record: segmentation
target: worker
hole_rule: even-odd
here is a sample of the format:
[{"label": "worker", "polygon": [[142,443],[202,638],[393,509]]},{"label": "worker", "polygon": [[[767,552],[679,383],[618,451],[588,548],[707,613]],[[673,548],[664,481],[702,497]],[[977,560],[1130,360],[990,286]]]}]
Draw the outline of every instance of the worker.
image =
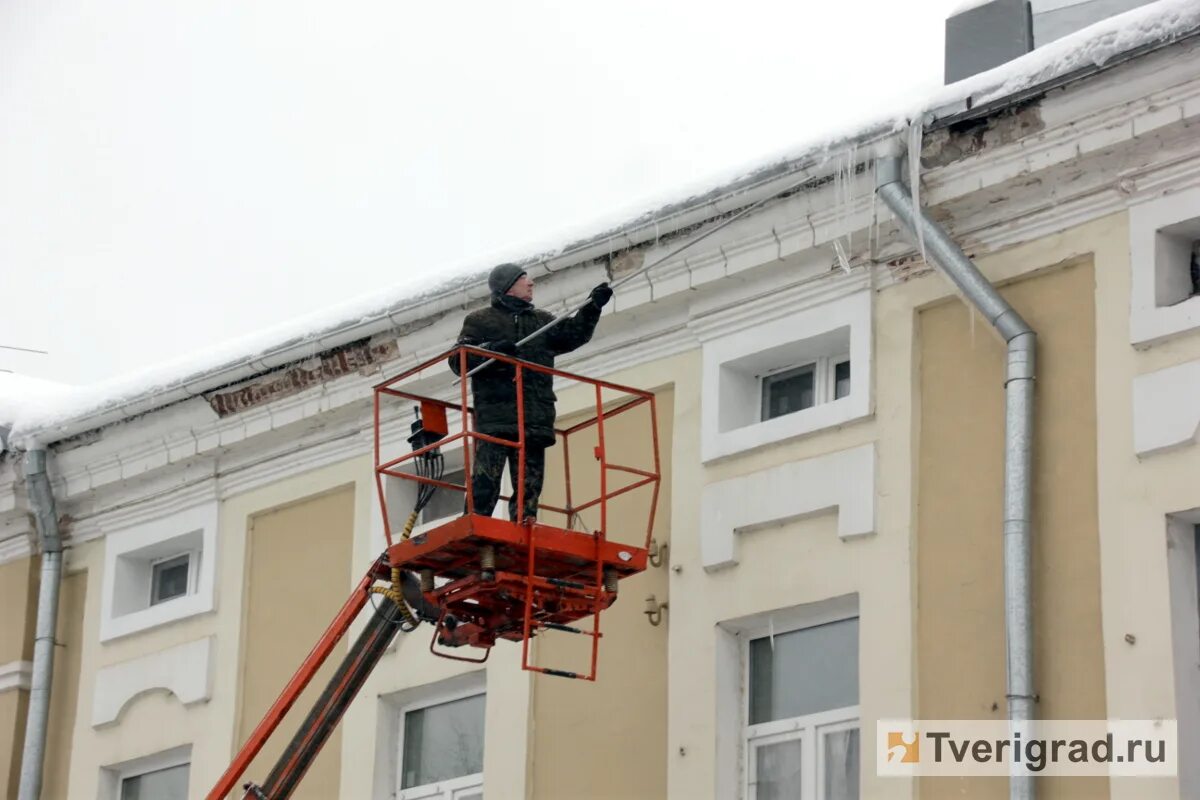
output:
[{"label": "worker", "polygon": [[[514,521],[536,518],[544,476],[545,449],[555,444],[555,395],[552,387],[553,375],[525,368],[523,374],[525,453],[524,510],[519,519],[517,506],[518,466],[517,450],[518,426],[514,365],[494,361],[472,377],[476,431],[515,442],[511,446],[476,440],[472,462],[473,513],[490,516],[499,498],[504,465],[507,461],[513,488],[508,517]],[[477,347],[547,367],[554,367],[555,357],[572,351],[590,341],[604,305],[611,299],[613,292],[605,281],[591,290],[588,303],[571,316],[518,348],[516,343],[554,320],[553,315],[532,305],[534,283],[525,270],[512,263],[498,265],[489,274],[490,305],[466,316],[457,343]],[[487,361],[485,357],[469,354],[468,372]],[[456,354],[449,358],[450,368],[459,375],[460,357]]]}]

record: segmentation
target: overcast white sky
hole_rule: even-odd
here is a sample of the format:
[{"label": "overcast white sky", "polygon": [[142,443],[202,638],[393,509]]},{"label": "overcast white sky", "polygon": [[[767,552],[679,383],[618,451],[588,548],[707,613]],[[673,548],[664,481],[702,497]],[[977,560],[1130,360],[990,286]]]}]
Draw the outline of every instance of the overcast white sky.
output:
[{"label": "overcast white sky", "polygon": [[114,376],[460,263],[554,239],[556,233],[677,195],[685,188],[896,106],[900,100],[941,85],[944,17],[964,0],[741,0],[737,3],[588,1],[430,3],[282,0],[107,0],[4,0],[0,16],[0,344],[50,351],[48,356],[0,350],[0,368],[74,384]]}]

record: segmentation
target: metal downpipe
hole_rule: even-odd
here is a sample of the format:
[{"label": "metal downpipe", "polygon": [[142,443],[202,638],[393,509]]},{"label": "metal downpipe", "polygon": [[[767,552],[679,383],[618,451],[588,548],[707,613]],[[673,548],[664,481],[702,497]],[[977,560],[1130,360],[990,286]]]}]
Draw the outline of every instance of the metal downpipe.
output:
[{"label": "metal downpipe", "polygon": [[54,500],[46,470],[46,450],[34,449],[25,454],[25,472],[29,497],[39,533],[41,556],[41,570],[30,697],[22,756],[18,800],[39,800],[41,791],[50,702],[59,593],[62,570],[62,546]]},{"label": "metal downpipe", "polygon": [[[1015,726],[1034,719],[1033,654],[1031,586],[1031,501],[1034,385],[1036,358],[1036,333],[997,291],[945,231],[914,204],[910,190],[902,183],[900,158],[881,158],[877,163],[876,191],[912,237],[916,238],[919,225],[929,258],[990,323],[1007,343],[1007,363],[1005,387],[1005,465],[1003,542],[1008,717]],[[1014,800],[1034,800],[1035,784],[1030,775],[1012,775],[1009,796]]]}]

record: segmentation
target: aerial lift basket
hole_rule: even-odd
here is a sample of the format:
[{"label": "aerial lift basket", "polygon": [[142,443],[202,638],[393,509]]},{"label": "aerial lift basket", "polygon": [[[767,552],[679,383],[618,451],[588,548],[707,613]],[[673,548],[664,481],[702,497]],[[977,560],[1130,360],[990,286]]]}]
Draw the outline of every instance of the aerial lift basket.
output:
[{"label": "aerial lift basket", "polygon": [[[445,657],[476,662],[486,660],[492,646],[500,639],[521,643],[523,669],[564,677],[595,681],[600,632],[600,613],[616,600],[620,580],[645,570],[660,482],[660,467],[655,399],[653,393],[549,368],[462,345],[374,387],[375,471],[387,543],[386,565],[418,576],[424,610],[434,609],[432,652]],[[552,375],[563,390],[583,385],[591,403],[583,418],[555,432],[562,463],[563,506],[539,503],[538,520],[508,521],[506,502],[496,504],[502,517],[477,514],[471,478],[475,442],[492,442],[516,451],[520,466],[513,491],[518,509],[525,506],[525,383],[531,371]],[[467,375],[470,355],[494,359],[501,378],[514,380],[519,436],[515,442],[476,431],[466,379],[455,384],[454,399],[425,397],[405,389],[454,358],[460,375]],[[410,536],[416,516],[401,524],[414,492],[389,491],[388,481],[408,481],[463,496],[464,514]],[[586,672],[534,665],[530,660],[530,639],[547,631],[574,633],[591,638],[590,669]],[[465,476],[461,485],[416,467],[424,457],[460,446]],[[649,502],[631,504],[644,512],[634,531],[623,529],[610,536],[611,509],[616,498],[641,491]],[[412,450],[396,457],[385,456],[396,419],[415,403],[419,408],[419,420],[408,440]],[[581,457],[596,462],[582,481]],[[621,445],[613,445],[613,427],[621,425]],[[628,526],[630,503],[621,518]]]}]

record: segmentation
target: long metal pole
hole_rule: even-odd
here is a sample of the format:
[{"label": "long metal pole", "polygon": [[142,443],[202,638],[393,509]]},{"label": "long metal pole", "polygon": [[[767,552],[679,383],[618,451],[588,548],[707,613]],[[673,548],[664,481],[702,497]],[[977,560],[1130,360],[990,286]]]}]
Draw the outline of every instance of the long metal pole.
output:
[{"label": "long metal pole", "polygon": [[[911,236],[919,230],[924,239],[927,253],[972,304],[985,316],[1007,343],[1003,539],[1008,716],[1014,730],[1034,719],[1033,652],[1031,583],[1031,506],[1034,388],[1036,356],[1036,333],[998,292],[944,230],[913,204],[910,190],[902,183],[899,159],[881,159],[877,165],[877,192]],[[1031,800],[1036,796],[1033,777],[1024,773],[1010,776],[1010,799]]]},{"label": "long metal pole", "polygon": [[[811,179],[806,177],[771,195],[761,198],[715,226],[680,245],[664,255],[611,283],[610,288],[615,289],[674,257],[725,228],[770,201],[794,191]],[[569,311],[564,312],[516,343],[517,347],[522,345],[560,324],[566,319],[582,310],[591,302],[590,298]],[[463,378],[474,375],[493,361],[489,359],[468,372]]]},{"label": "long metal pole", "polygon": [[31,507],[35,516],[41,544],[41,570],[29,704],[27,715],[18,794],[19,800],[38,800],[41,793],[53,674],[54,650],[63,554],[55,504],[46,469],[47,454],[43,448],[27,451],[25,458],[25,471]]}]

